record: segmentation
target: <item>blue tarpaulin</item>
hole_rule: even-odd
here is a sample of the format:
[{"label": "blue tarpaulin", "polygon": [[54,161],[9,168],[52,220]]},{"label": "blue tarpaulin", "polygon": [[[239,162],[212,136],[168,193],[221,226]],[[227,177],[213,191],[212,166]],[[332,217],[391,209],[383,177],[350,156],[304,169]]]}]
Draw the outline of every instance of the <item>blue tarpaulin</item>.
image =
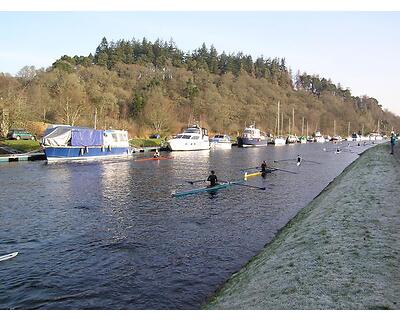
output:
[{"label": "blue tarpaulin", "polygon": [[102,130],[86,129],[80,128],[78,129],[73,129],[72,131],[71,144],[73,146],[99,146],[103,145],[103,141],[104,131]]}]

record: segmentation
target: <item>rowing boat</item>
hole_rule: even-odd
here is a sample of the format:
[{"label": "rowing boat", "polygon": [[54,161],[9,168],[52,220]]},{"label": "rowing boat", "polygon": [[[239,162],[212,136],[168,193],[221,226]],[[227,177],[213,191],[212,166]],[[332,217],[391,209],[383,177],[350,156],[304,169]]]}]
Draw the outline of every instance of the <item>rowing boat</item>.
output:
[{"label": "rowing boat", "polygon": [[157,157],[146,158],[136,159],[135,161],[139,162],[146,161],[152,161],[165,160],[169,160],[174,158],[172,157],[166,157],[160,156],[162,157],[159,157],[155,158]]},{"label": "rowing boat", "polygon": [[242,184],[245,182],[241,180],[240,181],[226,182],[222,183],[212,187],[207,187],[189,190],[188,191],[176,192],[172,193],[172,197],[177,197],[206,192],[211,192],[216,191],[220,189],[223,189],[231,187],[235,185]]},{"label": "rowing boat", "polygon": [[[263,176],[263,173],[262,171],[258,171],[260,172],[249,173],[245,172],[244,176],[244,180],[248,180],[246,179],[259,176]],[[270,173],[276,170],[275,168],[268,168],[264,173],[265,174]]]},{"label": "rowing boat", "polygon": [[14,252],[9,254],[1,256],[0,257],[0,261],[4,261],[12,258],[18,255],[18,252]]}]

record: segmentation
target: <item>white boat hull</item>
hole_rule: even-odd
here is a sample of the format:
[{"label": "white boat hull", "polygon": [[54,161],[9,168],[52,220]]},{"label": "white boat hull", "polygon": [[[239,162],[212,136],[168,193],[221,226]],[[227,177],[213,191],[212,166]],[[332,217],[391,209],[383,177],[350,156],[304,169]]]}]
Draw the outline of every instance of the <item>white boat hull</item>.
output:
[{"label": "white boat hull", "polygon": [[231,149],[232,145],[232,143],[230,142],[211,142],[210,144],[211,148],[216,149]]},{"label": "white boat hull", "polygon": [[278,138],[274,139],[274,145],[277,146],[281,146],[286,145],[286,140],[283,138]]},{"label": "white boat hull", "polygon": [[198,141],[191,139],[172,139],[168,141],[169,148],[173,151],[189,151],[206,150],[210,149],[210,144],[208,139],[206,140],[196,140]]}]

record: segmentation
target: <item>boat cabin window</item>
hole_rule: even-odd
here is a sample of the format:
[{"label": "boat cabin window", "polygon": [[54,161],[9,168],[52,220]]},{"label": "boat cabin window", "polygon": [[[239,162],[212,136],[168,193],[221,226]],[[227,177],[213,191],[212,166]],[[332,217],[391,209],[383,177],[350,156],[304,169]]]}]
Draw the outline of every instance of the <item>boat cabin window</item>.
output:
[{"label": "boat cabin window", "polygon": [[112,138],[114,142],[117,142],[118,141],[118,137],[117,133],[112,133]]},{"label": "boat cabin window", "polygon": [[219,138],[223,139],[225,137],[222,135],[215,135],[214,138]]},{"label": "boat cabin window", "polygon": [[199,136],[192,136],[191,139],[197,139],[195,140],[199,139]]},{"label": "boat cabin window", "polygon": [[200,133],[200,130],[197,128],[188,128],[183,132],[188,133]]},{"label": "boat cabin window", "polygon": [[244,133],[253,134],[254,134],[254,130],[250,129],[246,129],[245,128]]},{"label": "boat cabin window", "polygon": [[185,139],[189,139],[192,137],[189,135],[182,135],[182,137],[180,138]]}]

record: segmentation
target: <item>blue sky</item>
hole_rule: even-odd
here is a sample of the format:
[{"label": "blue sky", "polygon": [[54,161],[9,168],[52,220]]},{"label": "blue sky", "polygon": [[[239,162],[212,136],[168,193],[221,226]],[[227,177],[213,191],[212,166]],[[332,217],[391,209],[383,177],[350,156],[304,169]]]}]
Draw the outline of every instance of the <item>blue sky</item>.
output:
[{"label": "blue sky", "polygon": [[14,74],[25,65],[34,65],[38,67],[46,67],[62,55],[87,55],[94,52],[102,37],[106,36],[108,40],[128,39],[145,37],[153,41],[158,38],[165,40],[172,38],[181,49],[188,51],[197,48],[204,42],[209,46],[213,44],[219,52],[236,52],[241,51],[254,57],[262,55],[266,57],[285,57],[288,64],[294,72],[298,70],[318,74],[351,89],[354,95],[366,94],[375,97],[384,107],[400,115],[400,94],[398,77],[400,73],[400,12],[96,12],[0,12],[0,72],[8,72]]}]

